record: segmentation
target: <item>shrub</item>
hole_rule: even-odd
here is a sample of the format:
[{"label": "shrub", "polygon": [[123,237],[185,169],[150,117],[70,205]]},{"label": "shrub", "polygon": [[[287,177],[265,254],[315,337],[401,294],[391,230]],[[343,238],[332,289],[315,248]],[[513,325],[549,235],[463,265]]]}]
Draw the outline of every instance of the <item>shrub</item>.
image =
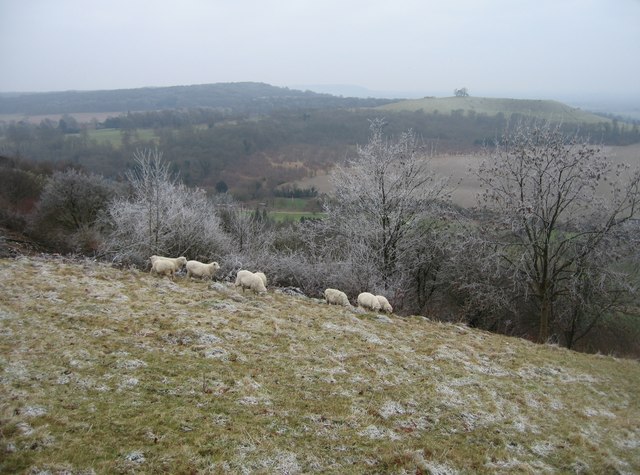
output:
[{"label": "shrub", "polygon": [[206,261],[216,259],[229,248],[229,238],[223,233],[215,208],[202,189],[189,189],[170,175],[167,163],[162,160],[162,154],[157,151],[138,151],[135,156],[137,167],[127,175],[131,189],[130,196],[114,199],[106,211],[105,222],[109,230],[107,238],[102,246],[102,250],[112,261],[146,266],[150,255],[184,256],[193,259]]}]

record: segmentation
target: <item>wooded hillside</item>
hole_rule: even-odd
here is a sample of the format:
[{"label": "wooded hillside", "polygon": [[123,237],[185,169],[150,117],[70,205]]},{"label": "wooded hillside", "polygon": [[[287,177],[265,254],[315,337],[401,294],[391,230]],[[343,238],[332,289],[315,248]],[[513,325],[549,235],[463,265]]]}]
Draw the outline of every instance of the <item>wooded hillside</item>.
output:
[{"label": "wooded hillside", "polygon": [[343,98],[330,95],[278,87],[262,83],[244,82],[240,83],[222,83],[198,85],[94,91],[71,91],[57,92],[0,94],[0,114],[15,114],[34,115],[91,112],[115,112],[164,110],[170,109],[211,108],[239,113],[266,113],[278,109],[309,108],[362,107],[381,105],[392,101],[383,99],[371,99]]}]

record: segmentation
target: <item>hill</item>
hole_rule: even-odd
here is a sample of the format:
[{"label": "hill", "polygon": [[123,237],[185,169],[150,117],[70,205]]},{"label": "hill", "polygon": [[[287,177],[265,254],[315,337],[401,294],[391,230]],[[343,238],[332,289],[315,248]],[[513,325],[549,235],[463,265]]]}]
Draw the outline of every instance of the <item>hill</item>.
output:
[{"label": "hill", "polygon": [[0,114],[42,115],[46,114],[120,112],[204,108],[212,108],[237,113],[266,113],[279,109],[357,107],[375,106],[389,102],[389,100],[348,98],[278,87],[262,83],[246,82],[181,86],[94,91],[67,91],[61,92],[0,94]]},{"label": "hill", "polygon": [[424,319],[389,317],[329,306],[319,301],[273,289],[265,296],[239,293],[228,283],[158,278],[134,269],[119,269],[100,263],[42,256],[0,260],[0,360],[1,364],[0,395],[2,438],[0,472],[120,473],[124,472],[167,473],[495,473],[516,472],[633,473],[640,470],[640,365],[635,361],[583,354]]},{"label": "hill", "polygon": [[442,98],[426,97],[422,99],[406,100],[378,106],[377,109],[392,111],[422,111],[428,114],[436,112],[448,115],[458,113],[463,113],[467,116],[480,115],[494,116],[501,113],[508,119],[514,114],[557,122],[595,124],[610,122],[610,120],[594,114],[583,111],[553,100],[534,100],[499,98],[468,97],[446,97]]}]

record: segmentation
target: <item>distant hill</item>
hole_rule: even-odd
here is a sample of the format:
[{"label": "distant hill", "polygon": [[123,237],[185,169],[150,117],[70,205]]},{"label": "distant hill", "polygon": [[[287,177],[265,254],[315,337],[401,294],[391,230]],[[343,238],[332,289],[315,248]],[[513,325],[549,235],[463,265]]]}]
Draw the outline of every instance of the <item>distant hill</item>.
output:
[{"label": "distant hill", "polygon": [[478,474],[511,473],[639,473],[640,363],[601,355],[590,355],[421,318],[378,315],[353,308],[330,306],[321,300],[291,295],[271,286],[266,296],[239,292],[231,283],[159,278],[135,269],[117,269],[104,263],[42,257],[0,258],[0,338],[2,430],[0,473],[316,473],[339,474],[384,473]]},{"label": "distant hill", "polygon": [[272,86],[264,83],[248,82],[239,82],[167,87],[92,91],[73,91],[38,93],[9,93],[0,94],[0,114],[21,114],[28,115],[100,112],[148,111],[167,109],[212,108],[241,113],[266,113],[279,109],[308,108],[373,107],[391,102],[387,99],[376,99],[348,98]]},{"label": "distant hill", "polygon": [[118,113],[207,108],[235,114],[268,114],[278,110],[355,108],[371,108],[381,111],[405,112],[422,111],[428,114],[436,112],[446,115],[461,113],[468,117],[473,114],[492,116],[503,114],[507,119],[515,114],[570,123],[596,124],[610,122],[611,120],[556,101],[471,97],[430,97],[402,100],[386,98],[365,97],[361,90],[353,87],[348,90],[351,97],[333,95],[328,93],[284,88],[256,82],[237,82],[182,86],[90,91],[69,91],[38,93],[0,93],[0,115],[17,115],[32,116],[52,114],[107,113]]},{"label": "distant hill", "polygon": [[402,111],[422,111],[428,114],[436,112],[448,115],[458,112],[462,113],[466,116],[484,114],[490,116],[494,116],[501,113],[508,119],[514,114],[557,122],[596,124],[611,121],[608,119],[553,100],[540,100],[473,97],[468,97],[445,97],[441,98],[427,97],[421,99],[405,100],[378,106],[377,109],[397,112]]},{"label": "distant hill", "polygon": [[[412,99],[426,96],[426,92],[393,90],[374,90],[357,85],[349,84],[313,84],[311,85],[293,85],[293,89],[306,90],[310,90],[319,93],[323,93],[347,97],[370,98],[382,98],[391,99],[395,101],[402,99]],[[434,94],[432,91],[430,94]]]}]

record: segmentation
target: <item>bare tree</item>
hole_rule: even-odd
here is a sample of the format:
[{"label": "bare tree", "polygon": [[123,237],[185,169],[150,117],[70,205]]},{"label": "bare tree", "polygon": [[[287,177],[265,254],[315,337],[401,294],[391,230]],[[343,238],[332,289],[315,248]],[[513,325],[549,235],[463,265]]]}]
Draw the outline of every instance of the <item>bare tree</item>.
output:
[{"label": "bare tree", "polygon": [[[618,285],[601,285],[597,282],[612,282],[613,273],[606,266],[621,249],[623,225],[637,214],[640,201],[640,170],[631,171],[623,165],[614,166],[598,149],[577,137],[564,134],[560,127],[544,123],[518,124],[502,137],[491,157],[480,166],[478,175],[483,189],[482,202],[486,208],[495,212],[491,230],[484,247],[493,251],[485,254],[485,268],[492,268],[503,277],[497,280],[509,286],[510,291],[527,301],[533,296],[537,315],[538,341],[545,342],[550,338],[552,324],[576,328],[577,319],[582,319],[580,326],[588,331],[589,324],[584,325],[584,316],[594,313],[596,304],[603,309],[616,300]],[[599,290],[598,299],[586,298]],[[575,332],[570,341],[575,341]]]},{"label": "bare tree", "polygon": [[[636,290],[631,282],[637,282],[638,261],[633,266],[636,270],[632,276],[627,272],[621,272],[611,265],[611,261],[614,256],[610,249],[608,253],[594,252],[584,256],[575,262],[575,273],[568,282],[565,291],[558,295],[558,299],[554,306],[554,320],[564,344],[568,348],[572,348],[602,322],[608,315],[622,311],[630,305]],[[612,244],[615,250],[625,243],[613,243],[607,239],[606,247]]]},{"label": "bare tree", "polygon": [[388,140],[383,133],[384,121],[375,119],[371,124],[371,134],[368,143],[357,148],[357,155],[347,161],[345,165],[336,167],[331,177],[335,190],[335,196],[325,204],[326,218],[322,225],[332,231],[331,252],[336,260],[348,260],[355,271],[354,276],[361,280],[362,286],[378,286],[387,291],[397,287],[405,274],[410,271],[405,267],[413,261],[407,257],[422,246],[442,202],[448,200],[447,181],[437,177],[430,170],[417,138],[412,131],[405,132],[395,140]]},{"label": "bare tree", "polygon": [[228,239],[221,229],[219,219],[215,212],[215,208],[203,190],[187,188],[170,174],[168,164],[162,160],[162,154],[155,149],[135,152],[136,168],[127,175],[131,188],[131,196],[114,200],[109,207],[107,215],[107,222],[110,229],[109,237],[105,242],[104,251],[116,261],[131,262],[142,265],[151,254],[170,255],[184,255],[190,258],[206,260],[218,257],[229,244]]},{"label": "bare tree", "polygon": [[163,153],[157,150],[145,149],[135,151],[134,157],[135,167],[126,174],[127,179],[133,187],[134,200],[145,209],[145,221],[149,242],[148,246],[155,254],[160,252],[161,233],[163,232],[162,220],[164,210],[168,209],[173,198],[171,191],[175,191],[177,184],[177,179],[170,174],[168,162],[163,161]]}]

